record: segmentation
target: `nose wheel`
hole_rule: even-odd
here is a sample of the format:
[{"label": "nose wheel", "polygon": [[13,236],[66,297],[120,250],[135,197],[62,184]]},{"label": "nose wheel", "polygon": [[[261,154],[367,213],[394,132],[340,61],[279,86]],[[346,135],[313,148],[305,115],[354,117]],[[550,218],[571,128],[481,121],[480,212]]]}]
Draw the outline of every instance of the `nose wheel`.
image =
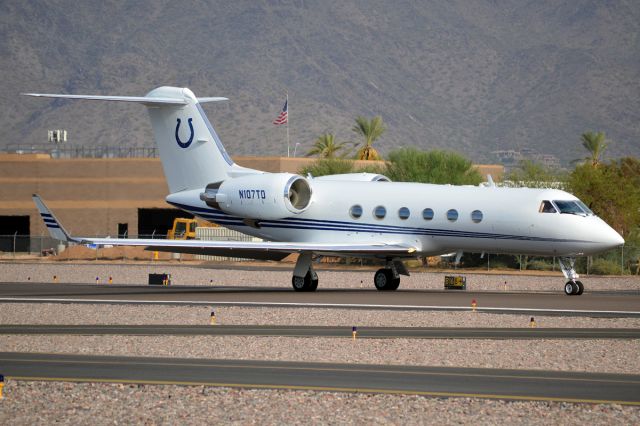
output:
[{"label": "nose wheel", "polygon": [[579,281],[569,281],[565,284],[564,291],[566,295],[580,295],[583,293],[584,289],[584,285]]},{"label": "nose wheel", "polygon": [[574,268],[575,262],[575,258],[560,258],[559,263],[562,271],[564,275],[569,281],[567,281],[564,287],[564,291],[566,295],[579,295],[583,294],[584,288],[583,284],[578,280],[579,276],[576,272]]}]

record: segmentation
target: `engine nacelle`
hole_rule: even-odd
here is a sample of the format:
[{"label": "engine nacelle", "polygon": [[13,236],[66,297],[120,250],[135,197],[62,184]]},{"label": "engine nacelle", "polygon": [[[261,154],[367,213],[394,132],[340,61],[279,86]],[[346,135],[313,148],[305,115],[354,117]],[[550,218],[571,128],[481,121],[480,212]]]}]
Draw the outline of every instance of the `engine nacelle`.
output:
[{"label": "engine nacelle", "polygon": [[380,174],[370,173],[366,173],[358,173],[338,174],[321,176],[313,179],[318,180],[345,181],[360,181],[373,182],[377,181],[382,182],[390,182],[391,180],[385,176]]},{"label": "engine nacelle", "polygon": [[312,190],[306,178],[298,175],[287,173],[265,173],[228,179],[219,184],[209,184],[203,194],[199,197],[208,204],[230,214],[250,219],[269,220],[275,220],[285,218],[295,214],[300,214],[310,206]]}]

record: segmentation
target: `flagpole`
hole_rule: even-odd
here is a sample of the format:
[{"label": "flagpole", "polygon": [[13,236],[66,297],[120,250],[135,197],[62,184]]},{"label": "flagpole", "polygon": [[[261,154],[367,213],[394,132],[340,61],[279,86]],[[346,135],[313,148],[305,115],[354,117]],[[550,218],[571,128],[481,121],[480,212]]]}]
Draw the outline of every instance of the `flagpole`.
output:
[{"label": "flagpole", "polygon": [[288,90],[286,94],[287,114],[287,120],[286,124],[287,126],[286,130],[287,128],[286,134],[287,132],[287,157],[290,157],[290,148],[289,129],[289,119],[290,115],[289,110],[290,112],[288,101]]}]

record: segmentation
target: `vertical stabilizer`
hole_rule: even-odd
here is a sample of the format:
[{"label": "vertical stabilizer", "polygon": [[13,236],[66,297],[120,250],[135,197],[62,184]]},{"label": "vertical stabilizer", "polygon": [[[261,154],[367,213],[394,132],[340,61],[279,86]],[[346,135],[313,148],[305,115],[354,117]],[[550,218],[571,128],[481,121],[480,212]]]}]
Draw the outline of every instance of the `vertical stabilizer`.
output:
[{"label": "vertical stabilizer", "polygon": [[249,170],[235,165],[223,146],[199,103],[226,100],[226,98],[196,98],[192,91],[186,88],[168,87],[161,87],[151,91],[145,97],[122,96],[80,95],[27,93],[23,95],[39,97],[99,101],[108,101],[138,103],[147,106],[168,185],[171,193],[192,189],[203,188],[212,183],[217,183],[227,179],[232,170],[245,173]]},{"label": "vertical stabilizer", "polygon": [[151,103],[147,104],[150,117],[166,178],[171,193],[192,189],[203,188],[208,184],[225,180],[234,163],[226,151],[195,95],[188,88],[160,87],[148,93],[145,98],[176,99],[182,100],[185,104]]}]

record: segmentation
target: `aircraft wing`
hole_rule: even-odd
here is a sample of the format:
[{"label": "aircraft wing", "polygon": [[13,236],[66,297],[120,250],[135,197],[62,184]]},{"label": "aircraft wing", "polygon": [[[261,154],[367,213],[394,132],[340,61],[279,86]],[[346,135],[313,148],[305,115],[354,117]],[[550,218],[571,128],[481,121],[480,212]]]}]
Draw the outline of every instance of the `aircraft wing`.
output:
[{"label": "aircraft wing", "polygon": [[345,243],[316,243],[294,242],[250,242],[228,241],[150,239],[95,238],[91,237],[73,237],[64,228],[38,195],[34,194],[33,199],[52,237],[62,241],[85,244],[144,247],[148,250],[157,251],[196,254],[272,260],[280,260],[293,253],[311,252],[322,255],[368,257],[415,257],[416,247],[400,244],[374,243],[363,244]]}]

